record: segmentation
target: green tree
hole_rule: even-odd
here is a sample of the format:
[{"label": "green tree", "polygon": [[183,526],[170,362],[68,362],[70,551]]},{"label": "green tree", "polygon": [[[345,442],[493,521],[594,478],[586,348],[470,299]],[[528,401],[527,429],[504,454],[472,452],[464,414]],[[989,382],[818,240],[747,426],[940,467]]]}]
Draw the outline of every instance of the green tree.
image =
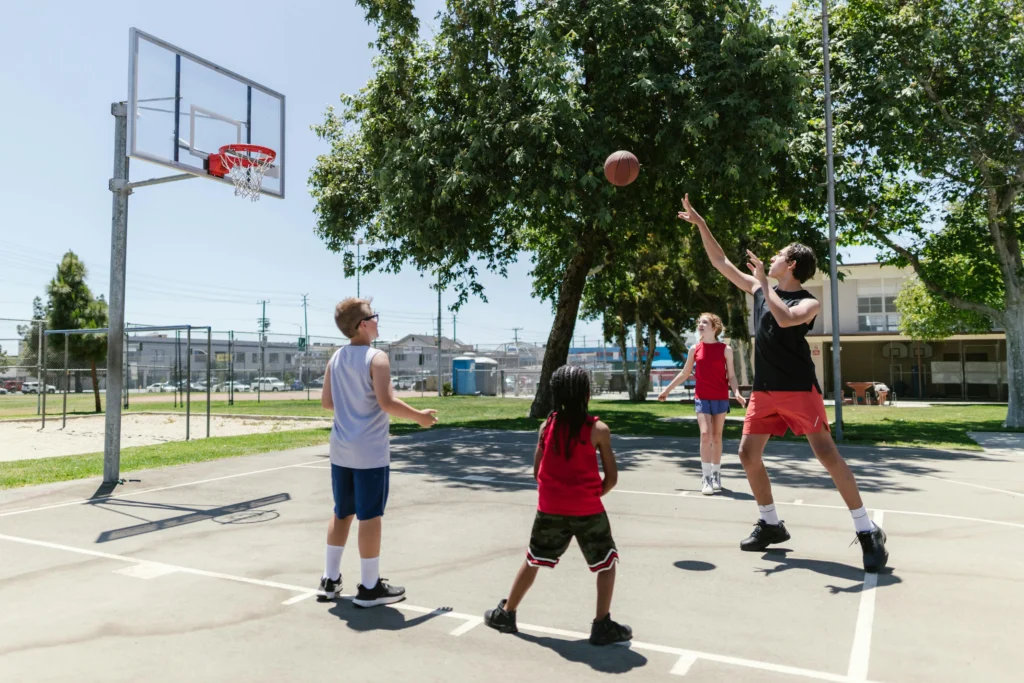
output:
[{"label": "green tree", "polygon": [[[369,20],[378,26],[376,75],[358,95],[347,95],[315,131],[332,146],[310,173],[320,236],[337,252],[361,233],[371,243],[365,267],[396,271],[405,264],[442,275],[443,285],[455,287],[460,305],[470,295],[483,295],[476,263],[501,273],[525,249],[534,255],[534,294],[552,302],[555,314],[532,416],[547,414],[549,377],[566,359],[588,274],[597,263],[633,257],[622,245],[636,244],[641,234],[658,241],[681,238],[672,222],[682,190],[690,187],[722,230],[744,231],[757,214],[779,206],[769,201],[790,176],[790,148],[803,123],[795,98],[802,85],[798,62],[757,0],[648,0],[626,3],[616,0],[448,0],[432,41],[419,41],[410,1],[363,2]],[[639,180],[619,190],[602,179],[603,160],[615,149],[631,149],[643,163]]]},{"label": "green tree", "polygon": [[[932,299],[925,308],[939,314],[952,308],[972,313],[973,324],[984,318],[1006,329],[1009,392],[1006,426],[1024,428],[1024,265],[1020,249],[1024,179],[1024,0],[862,0],[835,3],[831,18],[835,57],[838,175],[841,219],[849,235],[882,248],[885,261],[911,267]],[[795,9],[792,26],[813,70],[820,64],[820,27],[817,3],[807,0]],[[946,205],[938,229],[928,220],[929,206]],[[910,290],[902,301],[923,304],[919,290]]]},{"label": "green tree", "polygon": [[[47,287],[49,299],[48,310],[48,327],[55,330],[64,329],[104,329],[108,323],[107,305],[102,296],[94,298],[90,289],[86,283],[87,269],[74,252],[68,251],[58,266],[56,274]],[[89,363],[95,400],[95,412],[102,412],[97,371],[97,363],[105,361],[107,353],[107,334],[81,334],[69,335],[67,341],[70,360]],[[48,339],[50,350],[64,354],[64,335],[50,335]]]},{"label": "green tree", "polygon": [[[38,365],[39,351],[39,339],[42,322],[31,322],[17,326],[17,331],[20,338],[19,353],[19,366],[32,367]],[[32,313],[31,320],[36,321],[45,321],[47,317],[47,312],[40,297],[34,297],[32,304]]]}]

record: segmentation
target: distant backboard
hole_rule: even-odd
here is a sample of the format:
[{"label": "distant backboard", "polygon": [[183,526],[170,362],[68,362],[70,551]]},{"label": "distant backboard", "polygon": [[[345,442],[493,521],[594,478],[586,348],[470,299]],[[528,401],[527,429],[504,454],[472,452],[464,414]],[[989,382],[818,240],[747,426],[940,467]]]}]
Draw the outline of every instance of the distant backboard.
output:
[{"label": "distant backboard", "polygon": [[129,156],[163,165],[183,172],[232,184],[230,179],[209,174],[209,157],[228,144],[250,144],[271,148],[277,156],[264,178],[261,193],[281,198],[285,197],[285,97],[281,94],[137,29],[130,31],[130,53],[128,119],[128,148]]}]

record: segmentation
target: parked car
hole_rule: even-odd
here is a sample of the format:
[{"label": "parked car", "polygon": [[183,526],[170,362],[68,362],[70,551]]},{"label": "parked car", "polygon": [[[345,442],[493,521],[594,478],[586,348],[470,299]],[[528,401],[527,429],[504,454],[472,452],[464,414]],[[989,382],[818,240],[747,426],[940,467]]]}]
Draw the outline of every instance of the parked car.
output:
[{"label": "parked car", "polygon": [[159,393],[163,392],[164,383],[155,383],[145,387],[144,391],[147,393]]},{"label": "parked car", "polygon": [[309,382],[309,386],[312,388],[322,388],[324,384],[325,375],[315,379]]},{"label": "parked car", "polygon": [[234,392],[249,392],[251,389],[249,385],[238,381],[233,382],[231,381],[226,381],[217,389],[222,392],[228,392],[232,391],[232,384]]},{"label": "parked car", "polygon": [[11,393],[20,392],[22,388],[22,382],[19,380],[8,380],[4,382],[3,386],[7,391]]},{"label": "parked car", "polygon": [[8,394],[7,388],[0,386],[0,395],[4,395]]},{"label": "parked car", "polygon": [[[23,382],[21,390],[23,394],[35,394],[40,393],[40,383],[36,381],[27,381]],[[47,384],[44,389],[46,393],[55,394],[57,389],[52,385]]]},{"label": "parked car", "polygon": [[290,386],[290,390],[295,391],[300,391],[305,389],[305,386],[301,380],[294,380]]},{"label": "parked car", "polygon": [[274,392],[286,390],[286,385],[279,379],[275,377],[260,377],[253,379],[252,390],[267,391]]}]

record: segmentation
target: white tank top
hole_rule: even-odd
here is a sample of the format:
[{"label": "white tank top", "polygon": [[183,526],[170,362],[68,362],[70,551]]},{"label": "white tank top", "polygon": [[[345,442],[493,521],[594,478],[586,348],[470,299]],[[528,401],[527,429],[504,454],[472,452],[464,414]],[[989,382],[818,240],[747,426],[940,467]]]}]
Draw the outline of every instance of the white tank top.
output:
[{"label": "white tank top", "polygon": [[368,469],[388,466],[390,462],[389,439],[389,417],[380,406],[373,389],[370,373],[371,360],[382,351],[366,346],[351,345],[340,348],[329,361],[331,394],[334,406],[334,417],[330,440],[330,460],[332,464],[355,469]]}]

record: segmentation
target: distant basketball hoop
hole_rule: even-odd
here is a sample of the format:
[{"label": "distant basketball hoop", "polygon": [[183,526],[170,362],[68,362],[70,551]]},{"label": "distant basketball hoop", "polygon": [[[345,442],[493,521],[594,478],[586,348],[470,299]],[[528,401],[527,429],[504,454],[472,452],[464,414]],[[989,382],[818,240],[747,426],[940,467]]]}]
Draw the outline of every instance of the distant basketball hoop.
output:
[{"label": "distant basketball hoop", "polygon": [[221,178],[228,177],[234,183],[236,196],[246,197],[253,201],[258,201],[263,179],[276,157],[276,152],[270,148],[257,145],[236,143],[221,146],[217,154],[210,155],[208,172],[212,175]]}]

